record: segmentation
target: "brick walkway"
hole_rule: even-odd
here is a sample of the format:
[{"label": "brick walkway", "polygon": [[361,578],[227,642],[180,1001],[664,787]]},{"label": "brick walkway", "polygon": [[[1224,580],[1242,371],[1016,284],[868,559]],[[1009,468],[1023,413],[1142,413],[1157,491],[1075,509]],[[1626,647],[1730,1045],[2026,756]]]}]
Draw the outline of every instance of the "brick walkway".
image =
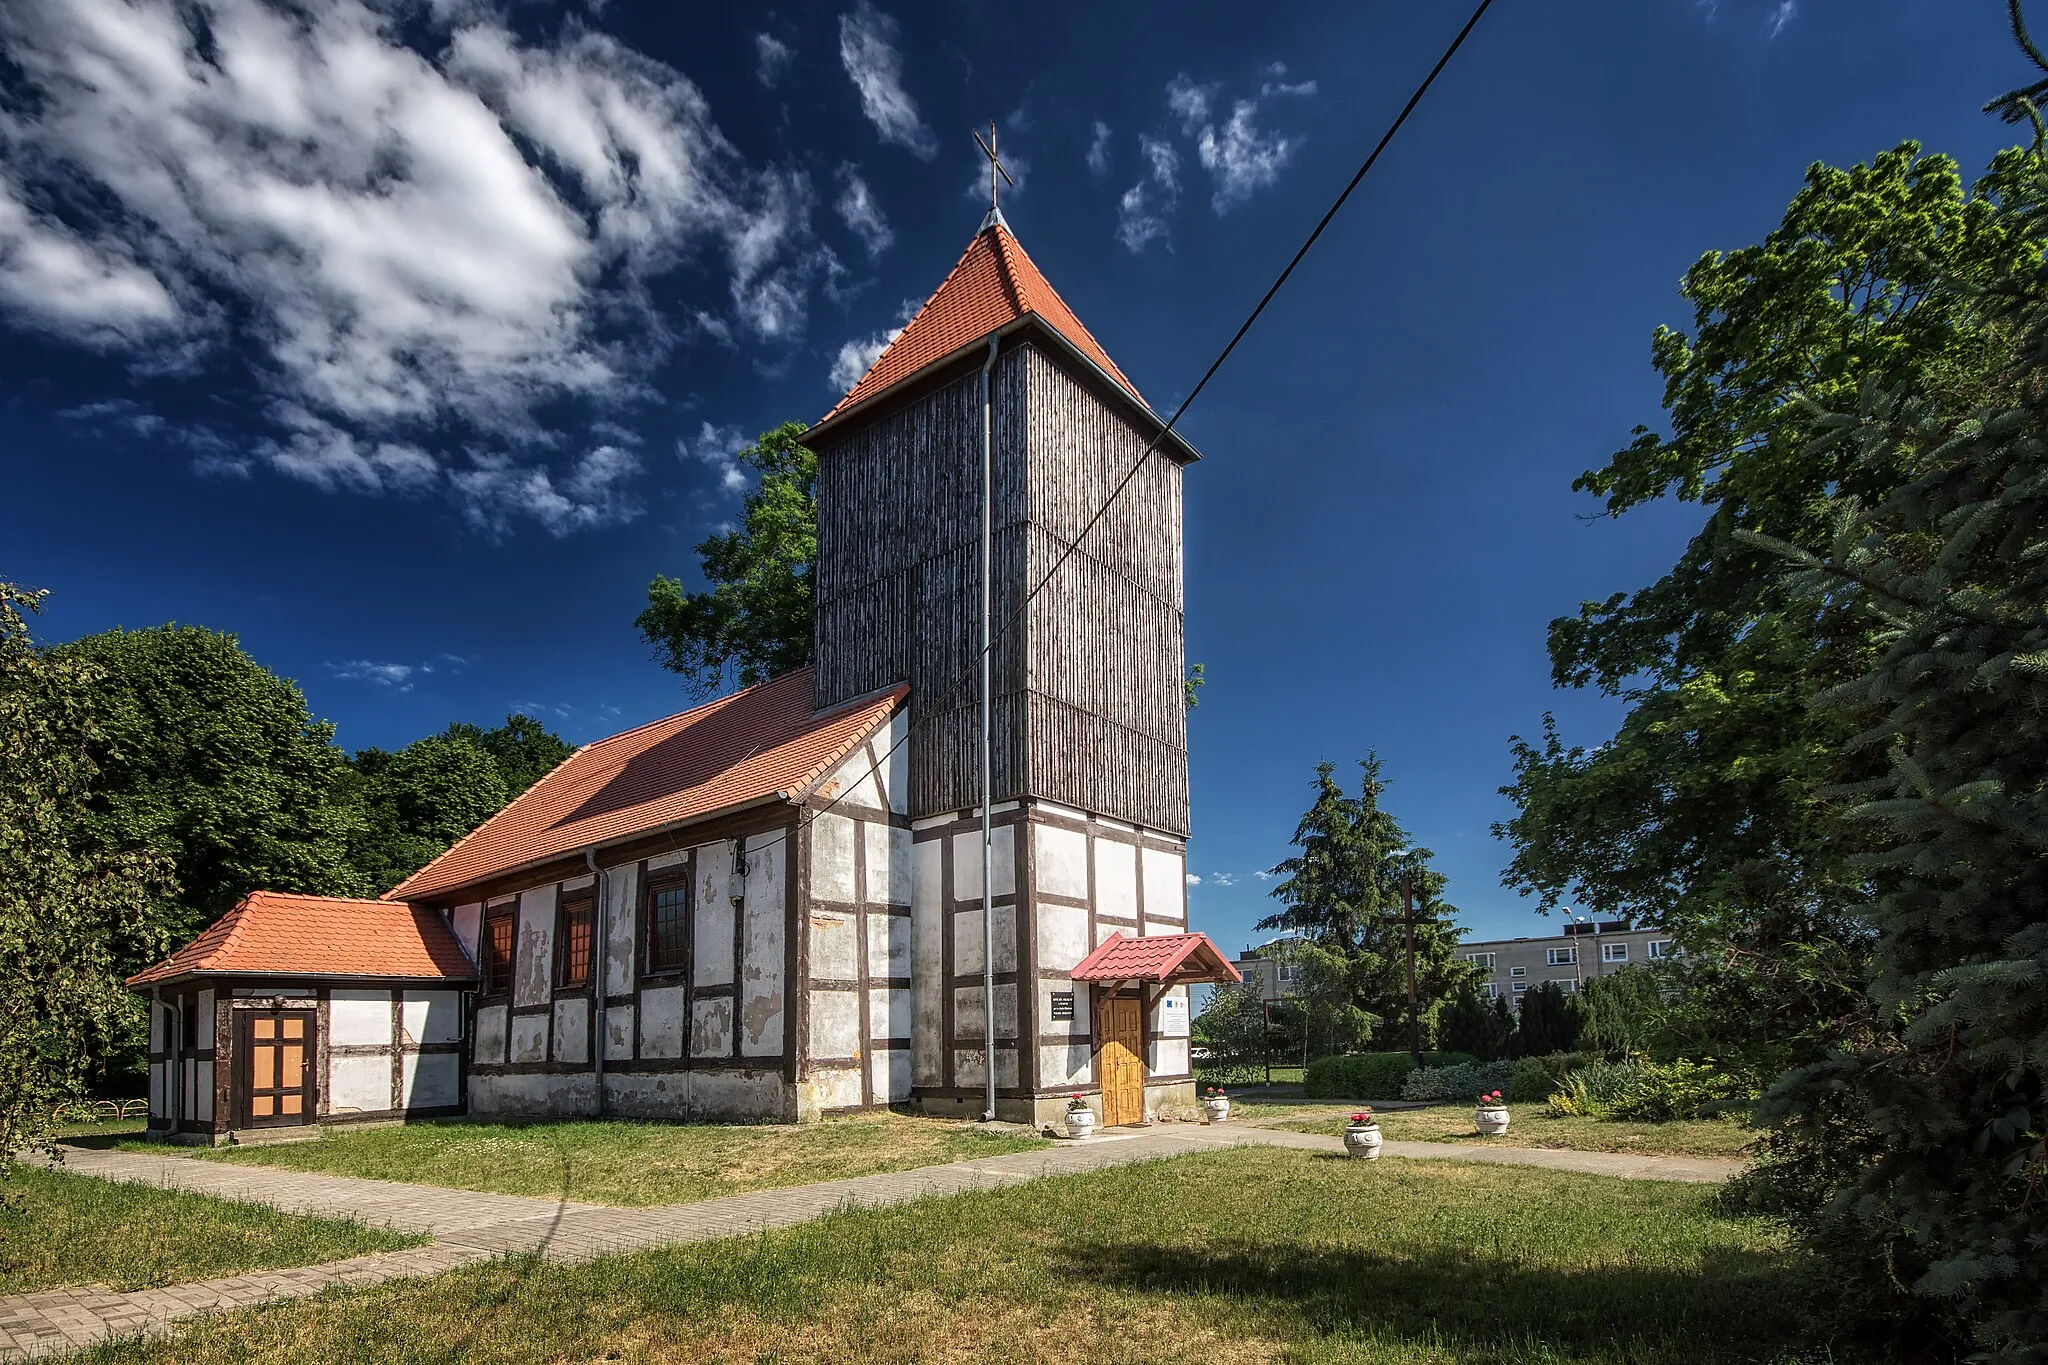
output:
[{"label": "brick walkway", "polygon": [[[625,1208],[286,1171],[182,1157],[67,1149],[65,1168],[73,1173],[184,1190],[296,1212],[348,1218],[436,1237],[429,1246],[307,1267],[267,1271],[165,1288],[128,1292],[73,1288],[0,1297],[0,1361],[26,1360],[81,1348],[118,1336],[165,1334],[180,1318],[314,1295],[333,1285],[364,1285],[437,1274],[504,1253],[539,1254],[550,1260],[577,1261],[649,1247],[711,1240],[811,1221],[846,1207],[873,1207],[1228,1146],[1269,1145],[1334,1154],[1343,1149],[1335,1137],[1234,1126],[1222,1129],[1188,1126],[1103,1134],[1086,1141],[983,1159],[658,1207]],[[1533,1166],[1626,1178],[1715,1183],[1741,1169],[1732,1161],[1389,1141],[1382,1149],[1389,1156]]]}]

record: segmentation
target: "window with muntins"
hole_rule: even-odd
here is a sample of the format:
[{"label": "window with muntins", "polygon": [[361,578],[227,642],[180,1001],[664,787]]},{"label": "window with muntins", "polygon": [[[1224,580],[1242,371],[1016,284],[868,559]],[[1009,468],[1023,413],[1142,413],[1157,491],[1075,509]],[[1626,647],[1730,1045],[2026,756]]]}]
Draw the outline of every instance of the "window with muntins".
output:
[{"label": "window with muntins", "polygon": [[646,953],[647,971],[651,973],[682,971],[688,966],[688,940],[692,884],[687,878],[671,878],[663,881],[650,882],[645,899]]},{"label": "window with muntins", "polygon": [[1465,954],[1465,959],[1481,970],[1488,971],[1494,970],[1496,958],[1495,954],[1491,952],[1477,952]]},{"label": "window with muntins", "polygon": [[486,996],[506,994],[510,989],[515,932],[514,902],[507,902],[502,906],[489,908],[484,917],[480,942],[481,972],[481,993]]},{"label": "window with muntins", "polygon": [[1626,942],[1602,943],[1602,961],[1608,963],[1624,963],[1630,960],[1629,946]]},{"label": "window with muntins", "polygon": [[1650,960],[1662,960],[1675,955],[1675,944],[1669,940],[1659,940],[1649,942],[1647,955]]},{"label": "window with muntins", "polygon": [[556,989],[566,991],[582,990],[588,986],[591,974],[594,922],[593,901],[587,897],[579,900],[564,901],[558,912]]},{"label": "window with muntins", "polygon": [[1498,988],[1496,984],[1492,982],[1482,983],[1481,989],[1483,996],[1488,999],[1493,999],[1497,997],[1498,993]]},{"label": "window with muntins", "polygon": [[1515,966],[1511,968],[1511,977],[1520,978],[1525,976],[1527,970],[1526,966]]},{"label": "window with muntins", "polygon": [[1578,962],[1576,946],[1572,947],[1555,947],[1547,950],[1547,963],[1552,966],[1567,965],[1574,965]]}]

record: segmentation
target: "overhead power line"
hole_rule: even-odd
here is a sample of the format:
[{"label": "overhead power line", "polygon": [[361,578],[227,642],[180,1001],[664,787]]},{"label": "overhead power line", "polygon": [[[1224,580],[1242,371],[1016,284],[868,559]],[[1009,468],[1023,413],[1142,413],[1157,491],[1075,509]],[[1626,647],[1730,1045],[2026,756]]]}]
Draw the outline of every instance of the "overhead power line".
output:
[{"label": "overhead power line", "polygon": [[[1494,0],[1481,0],[1370,152],[1229,340],[1101,504],[1036,585],[1032,586],[975,658],[977,670],[983,654],[990,654],[1021,618],[1033,599],[1048,585],[1176,427],[1181,418],[1242,341],[1383,154],[1490,7]],[[876,773],[935,711],[927,710],[904,728],[904,733],[855,781],[810,816],[812,820],[830,811],[849,790]],[[949,695],[957,692],[967,679],[964,675],[945,690]]]}]

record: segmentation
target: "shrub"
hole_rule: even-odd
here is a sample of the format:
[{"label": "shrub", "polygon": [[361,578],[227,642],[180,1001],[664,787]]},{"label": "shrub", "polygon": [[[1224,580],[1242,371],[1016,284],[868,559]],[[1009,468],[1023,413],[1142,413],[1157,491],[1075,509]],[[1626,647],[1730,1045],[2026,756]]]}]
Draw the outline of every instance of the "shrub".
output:
[{"label": "shrub", "polygon": [[1572,1070],[1548,1100],[1552,1113],[1635,1121],[1663,1121],[1701,1117],[1756,1098],[1755,1090],[1741,1077],[1704,1063],[1681,1061],[1664,1064],[1635,1060],[1620,1062],[1595,1061]]},{"label": "shrub", "polygon": [[[1309,1098],[1389,1099],[1399,1097],[1409,1073],[1416,1068],[1410,1054],[1404,1052],[1358,1053],[1318,1059],[1310,1063],[1304,1074],[1304,1094]],[[1425,1052],[1423,1056],[1425,1066],[1437,1067],[1460,1064],[1476,1064],[1477,1058],[1461,1053]]]},{"label": "shrub", "polygon": [[1252,1062],[1224,1062],[1198,1064],[1193,1071],[1195,1082],[1201,1086],[1244,1086],[1264,1084],[1266,1073],[1263,1064]]},{"label": "shrub", "polygon": [[1510,1099],[1519,1102],[1538,1102],[1546,1099],[1561,1086],[1565,1077],[1573,1070],[1600,1059],[1593,1053],[1564,1052],[1524,1058],[1516,1062],[1507,1087]]},{"label": "shrub", "polygon": [[1463,1063],[1447,1066],[1425,1067],[1413,1070],[1405,1078],[1400,1098],[1411,1100],[1472,1100],[1482,1093],[1508,1086],[1515,1067],[1509,1063],[1482,1064]]}]

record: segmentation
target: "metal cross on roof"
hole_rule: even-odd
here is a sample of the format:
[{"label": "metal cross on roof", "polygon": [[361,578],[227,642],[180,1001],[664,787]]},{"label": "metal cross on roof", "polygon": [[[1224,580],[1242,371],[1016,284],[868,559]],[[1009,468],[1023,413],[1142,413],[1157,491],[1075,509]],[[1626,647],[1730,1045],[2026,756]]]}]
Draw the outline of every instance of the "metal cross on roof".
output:
[{"label": "metal cross on roof", "polygon": [[1000,211],[998,177],[1004,183],[1014,187],[1015,182],[999,160],[997,149],[997,128],[993,120],[989,126],[988,136],[985,141],[977,130],[973,134],[978,145],[990,164],[990,210],[982,226],[983,230],[998,224],[1008,227]]}]

